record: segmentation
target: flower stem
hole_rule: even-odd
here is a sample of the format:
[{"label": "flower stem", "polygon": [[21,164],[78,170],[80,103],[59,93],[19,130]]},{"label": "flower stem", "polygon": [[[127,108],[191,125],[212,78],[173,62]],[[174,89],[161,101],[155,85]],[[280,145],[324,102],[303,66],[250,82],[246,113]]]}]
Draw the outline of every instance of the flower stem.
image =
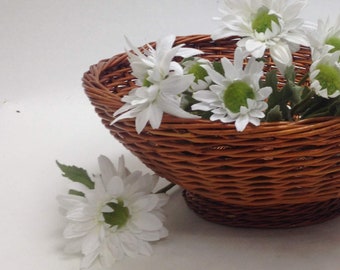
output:
[{"label": "flower stem", "polygon": [[315,97],[315,93],[312,91],[310,91],[304,99],[294,107],[292,108],[291,112],[292,116],[297,115],[303,114],[306,110],[308,110],[311,105],[312,105],[314,97]]},{"label": "flower stem", "polygon": [[163,188],[157,191],[155,194],[165,193],[175,186],[177,185],[173,183],[171,183],[169,184]]},{"label": "flower stem", "polygon": [[309,73],[307,72],[301,79],[298,83],[299,86],[303,85],[309,77]]}]

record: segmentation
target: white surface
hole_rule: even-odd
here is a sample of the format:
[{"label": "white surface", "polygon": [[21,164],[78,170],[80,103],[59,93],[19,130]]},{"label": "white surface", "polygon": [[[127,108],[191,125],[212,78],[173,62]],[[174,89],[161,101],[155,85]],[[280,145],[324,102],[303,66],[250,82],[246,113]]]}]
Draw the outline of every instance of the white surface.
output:
[{"label": "white surface", "polygon": [[[125,45],[123,36],[127,35],[136,44],[141,45],[164,35],[172,33],[177,35],[211,33],[216,25],[210,18],[217,15],[217,0],[57,0],[0,0],[0,82],[0,177],[1,181],[0,196],[1,213],[0,230],[0,264],[2,269],[48,270],[78,270],[80,258],[63,255],[63,240],[61,234],[63,227],[63,219],[59,214],[55,196],[66,191],[67,180],[62,177],[55,164],[56,159],[63,163],[81,166],[92,172],[97,172],[97,155],[104,154],[115,160],[121,154],[125,154],[130,169],[147,169],[118,143],[110,135],[100,122],[83,91],[81,85],[82,74],[92,64],[123,51]],[[187,208],[179,190],[173,194],[167,209],[168,219],[166,226],[171,230],[168,238],[154,245],[154,256],[128,259],[116,264],[114,268],[119,270],[132,269],[181,269],[276,270],[335,270],[340,268],[340,218],[312,227],[288,230],[260,230],[231,228],[212,224],[202,220]],[[306,19],[313,21],[331,15],[335,17],[340,10],[340,2],[336,0],[310,0],[310,4],[303,14]]]}]

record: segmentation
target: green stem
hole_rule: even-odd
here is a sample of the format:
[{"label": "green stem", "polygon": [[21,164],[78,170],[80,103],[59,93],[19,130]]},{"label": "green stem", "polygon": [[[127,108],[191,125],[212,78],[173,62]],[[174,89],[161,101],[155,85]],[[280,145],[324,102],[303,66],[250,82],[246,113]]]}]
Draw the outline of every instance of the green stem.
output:
[{"label": "green stem", "polygon": [[324,112],[320,112],[307,115],[302,117],[303,119],[312,118],[320,117],[325,116],[329,116],[329,112],[327,111],[322,111]]},{"label": "green stem", "polygon": [[303,85],[309,77],[309,73],[306,73],[301,79],[298,83],[299,86]]},{"label": "green stem", "polygon": [[302,114],[301,118],[309,118],[325,116],[329,116],[333,115],[333,116],[337,115],[337,111],[335,107],[339,103],[339,99],[325,99],[320,97],[316,97],[315,100],[314,104],[313,104]]},{"label": "green stem", "polygon": [[177,185],[173,183],[171,183],[169,184],[163,188],[157,191],[155,194],[165,193],[175,186]]},{"label": "green stem", "polygon": [[294,106],[291,111],[291,115],[297,115],[302,113],[306,111],[310,106],[313,102],[313,96],[316,94],[312,91],[309,93],[308,93],[306,97],[299,103]]}]

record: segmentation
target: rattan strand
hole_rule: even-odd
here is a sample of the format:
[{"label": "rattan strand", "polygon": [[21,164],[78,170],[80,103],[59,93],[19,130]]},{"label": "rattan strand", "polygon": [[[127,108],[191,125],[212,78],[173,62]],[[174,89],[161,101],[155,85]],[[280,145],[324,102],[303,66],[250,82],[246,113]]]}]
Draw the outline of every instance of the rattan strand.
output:
[{"label": "rattan strand", "polygon": [[[154,131],[148,125],[140,135],[136,133],[133,119],[123,120],[112,125],[113,113],[122,105],[120,98],[129,92],[135,85],[125,52],[92,66],[84,75],[83,82],[86,93],[103,123],[118,140],[152,170],[161,176],[191,192],[208,199],[227,204],[258,207],[263,206],[291,205],[326,201],[340,198],[340,117],[317,118],[293,122],[262,123],[259,127],[248,126],[243,133],[236,132],[234,125],[204,120],[188,120],[165,115],[161,127]],[[195,47],[205,52],[204,57],[211,60],[216,60],[222,57],[232,58],[237,38],[231,38],[213,42],[205,35],[177,37],[176,44],[185,43],[187,47]],[[293,56],[298,72],[298,80],[306,73],[310,64],[310,50],[304,47]],[[269,69],[273,64],[267,56],[269,64],[265,68]]]}]

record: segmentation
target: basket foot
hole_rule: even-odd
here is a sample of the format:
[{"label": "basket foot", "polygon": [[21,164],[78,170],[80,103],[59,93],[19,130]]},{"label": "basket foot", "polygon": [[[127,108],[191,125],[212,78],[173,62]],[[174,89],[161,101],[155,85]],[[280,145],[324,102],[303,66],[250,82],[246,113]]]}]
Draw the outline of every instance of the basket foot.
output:
[{"label": "basket foot", "polygon": [[206,198],[188,191],[183,191],[183,195],[188,206],[195,212],[204,219],[209,221],[215,223],[237,227],[258,228],[270,228],[274,229],[283,228],[290,228],[306,226],[321,223],[340,215],[340,199],[332,199],[327,201],[298,204],[286,204],[270,206],[254,206],[256,207],[226,204]]}]

